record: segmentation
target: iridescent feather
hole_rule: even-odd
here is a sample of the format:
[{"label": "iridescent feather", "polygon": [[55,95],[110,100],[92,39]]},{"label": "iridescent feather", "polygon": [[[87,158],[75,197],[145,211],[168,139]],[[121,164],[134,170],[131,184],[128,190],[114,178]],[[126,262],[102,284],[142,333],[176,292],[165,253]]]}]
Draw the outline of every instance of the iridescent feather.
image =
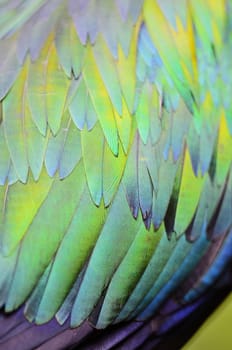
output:
[{"label": "iridescent feather", "polygon": [[[110,349],[121,341],[121,346],[128,349],[153,349],[159,342],[158,337],[167,330],[192,316],[195,321],[200,307],[209,308],[209,303],[217,299],[215,289],[223,285],[222,294],[231,287],[231,279],[226,279],[232,259],[231,239],[232,233],[232,129],[231,102],[232,70],[230,54],[232,48],[231,31],[231,5],[229,0],[212,1],[108,0],[53,0],[1,1],[0,11],[0,304],[3,308],[0,324],[5,331],[0,332],[0,348],[11,349],[17,342],[21,349],[32,349],[41,345],[41,349],[64,349],[74,344],[92,349]],[[93,328],[104,329],[110,326],[108,335],[91,343]],[[77,338],[72,338],[74,333],[68,327],[77,327]],[[17,322],[25,325],[22,331],[17,331]],[[12,317],[12,328],[7,322],[7,317]],[[28,328],[26,318],[35,325]],[[82,343],[88,334],[89,344]],[[181,346],[187,338],[175,346]]]}]

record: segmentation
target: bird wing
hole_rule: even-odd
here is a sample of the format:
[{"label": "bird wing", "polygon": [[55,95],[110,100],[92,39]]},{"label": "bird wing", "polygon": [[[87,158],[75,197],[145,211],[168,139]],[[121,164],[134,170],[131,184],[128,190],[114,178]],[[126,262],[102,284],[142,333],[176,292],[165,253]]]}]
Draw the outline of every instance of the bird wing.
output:
[{"label": "bird wing", "polygon": [[0,205],[1,209],[0,226],[1,249],[0,258],[0,303],[8,313],[25,304],[25,316],[40,325],[55,317],[61,325],[70,317],[71,326],[76,327],[88,318],[98,328],[105,328],[110,324],[132,319],[144,320],[152,316],[169,297],[174,295],[179,304],[191,303],[215,283],[231,260],[232,187],[231,151],[232,147],[231,90],[231,61],[228,53],[231,48],[229,1],[181,1],[181,7],[177,1],[140,0],[114,1],[10,0],[1,4],[0,25],[0,108]]}]

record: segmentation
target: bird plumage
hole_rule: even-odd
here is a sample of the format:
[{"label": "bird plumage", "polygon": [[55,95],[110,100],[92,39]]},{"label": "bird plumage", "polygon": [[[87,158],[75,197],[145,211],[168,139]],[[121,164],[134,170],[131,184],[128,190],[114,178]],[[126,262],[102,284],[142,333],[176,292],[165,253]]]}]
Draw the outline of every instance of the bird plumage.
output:
[{"label": "bird plumage", "polygon": [[[104,329],[114,324],[138,320],[146,323],[152,318],[162,329],[175,322],[169,314],[180,309],[177,319],[207,303],[206,293],[217,285],[231,265],[232,253],[232,167],[232,125],[230,95],[232,83],[230,52],[232,46],[230,30],[231,26],[230,1],[221,0],[216,3],[209,0],[187,1],[130,0],[124,1],[41,0],[31,1],[12,0],[0,3],[0,160],[0,243],[0,304],[17,324],[17,316],[22,321],[22,308],[27,319],[37,325],[49,322],[58,327],[90,327],[86,321],[98,329]],[[158,316],[161,308],[168,309],[167,316]],[[228,286],[232,281],[228,278],[224,284]],[[2,344],[6,341],[4,332]]]}]

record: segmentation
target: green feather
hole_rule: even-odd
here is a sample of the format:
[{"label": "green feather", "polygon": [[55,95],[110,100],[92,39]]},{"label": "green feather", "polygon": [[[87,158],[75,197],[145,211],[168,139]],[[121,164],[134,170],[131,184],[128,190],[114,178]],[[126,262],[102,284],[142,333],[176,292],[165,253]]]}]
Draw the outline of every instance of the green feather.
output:
[{"label": "green feather", "polygon": [[[53,180],[48,177],[44,170],[40,176],[39,184],[33,180],[32,176],[29,176],[28,181],[26,185],[19,182],[11,186],[6,186],[5,193],[4,205],[1,218],[1,235],[2,249],[5,255],[9,255],[17,246],[30,226],[35,216],[43,202],[47,197],[52,184]],[[20,211],[17,209],[20,208]]]},{"label": "green feather", "polygon": [[1,158],[0,167],[0,185],[4,185],[6,181],[8,174],[10,166],[10,156],[8,148],[6,142],[3,127],[3,125],[0,125],[0,160]]},{"label": "green feather", "polygon": [[[43,323],[51,319],[60,306],[66,296],[84,264],[95,244],[104,222],[105,210],[102,204],[99,208],[94,205],[89,195],[88,189],[86,188],[79,200],[77,208],[64,238],[57,252],[56,257],[48,277],[48,280],[42,294],[42,298],[39,304],[38,310],[35,317],[37,323]],[[56,290],[56,295],[54,299],[54,287]],[[87,220],[86,223],[83,219],[84,216]]]},{"label": "green feather", "polygon": [[71,325],[76,326],[83,322],[90,314],[94,306],[98,301],[103,291],[109,282],[115,270],[125,255],[141,225],[141,220],[134,220],[132,217],[121,186],[120,186],[102,230],[101,234],[96,244],[83,279],[81,286],[74,304],[71,316]]},{"label": "green feather", "polygon": [[116,124],[114,114],[114,110],[109,97],[106,89],[102,81],[101,76],[96,65],[92,50],[93,49],[89,48],[86,54],[85,66],[84,68],[83,75],[86,86],[96,112],[103,131],[106,139],[113,153],[117,156],[118,150],[118,136]]},{"label": "green feather", "polygon": [[[82,152],[84,163],[85,171],[89,189],[94,202],[97,205],[99,205],[101,201],[103,193],[103,169],[102,167],[103,163],[104,141],[104,136],[101,128],[98,122],[90,132],[85,129],[81,132],[81,136]],[[94,149],[94,153],[91,146],[89,145],[93,145]]]},{"label": "green feather", "polygon": [[[83,191],[85,181],[83,163],[80,162],[73,173],[64,181],[57,179],[54,180],[50,189],[40,208],[35,212],[33,221],[27,230],[27,235],[23,241],[14,274],[6,305],[6,310],[12,310],[16,308],[27,298],[40,277],[52,258],[58,247],[64,235],[67,230],[80,197]],[[67,194],[69,199],[69,206],[61,206],[60,203]],[[77,177],[79,179],[78,186],[75,185]],[[52,221],[51,218],[57,218]]]},{"label": "green feather", "polygon": [[144,225],[142,224],[139,229],[133,242],[124,258],[112,278],[109,287],[108,287],[97,323],[97,328],[104,328],[112,322],[118,314],[124,305],[143,273],[150,260],[151,257],[158,244],[161,237],[161,232],[154,234],[153,230],[147,231]]}]

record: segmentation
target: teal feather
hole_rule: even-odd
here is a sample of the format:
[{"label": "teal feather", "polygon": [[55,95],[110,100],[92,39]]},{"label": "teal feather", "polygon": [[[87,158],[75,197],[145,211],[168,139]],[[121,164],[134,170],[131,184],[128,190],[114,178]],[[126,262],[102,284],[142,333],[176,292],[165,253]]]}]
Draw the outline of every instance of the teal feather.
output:
[{"label": "teal feather", "polygon": [[[204,308],[209,313],[219,294],[224,296],[230,287],[232,187],[231,152],[232,144],[231,97],[231,6],[228,0],[213,3],[209,1],[111,0],[107,2],[100,0],[38,0],[34,1],[10,0],[0,4],[0,307],[0,347],[15,348],[14,343],[24,350],[35,348],[67,348],[75,346],[88,349],[137,348],[151,349],[167,345],[173,330],[177,331],[173,348],[181,348],[184,342],[180,335],[183,323],[201,321]],[[98,335],[91,341],[91,333]]]}]

